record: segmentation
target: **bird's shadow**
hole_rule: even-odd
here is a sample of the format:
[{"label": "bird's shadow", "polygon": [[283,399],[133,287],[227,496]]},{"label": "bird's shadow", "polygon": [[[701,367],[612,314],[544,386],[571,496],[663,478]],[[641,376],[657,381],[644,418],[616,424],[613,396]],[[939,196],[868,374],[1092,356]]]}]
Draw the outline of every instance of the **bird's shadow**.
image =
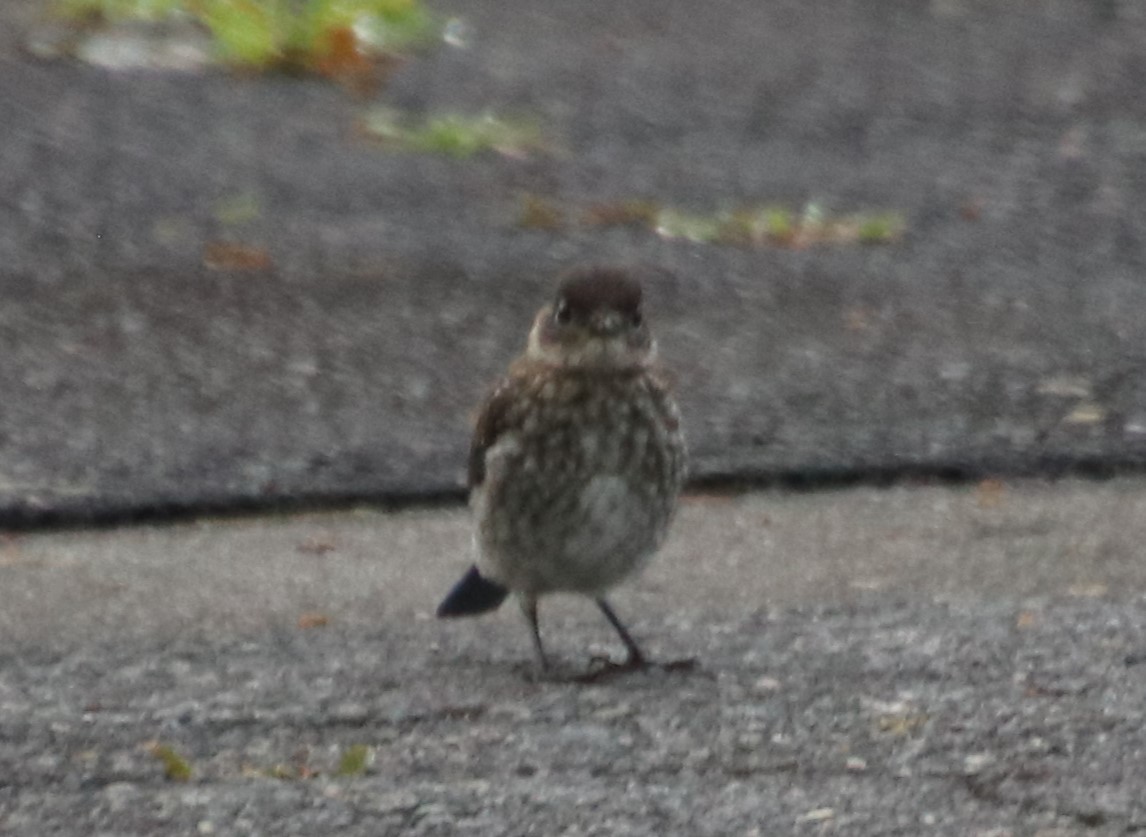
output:
[{"label": "bird's shadow", "polygon": [[672,675],[707,674],[696,658],[682,658],[663,662],[646,660],[617,662],[607,656],[599,655],[591,658],[588,668],[576,670],[562,666],[555,666],[542,670],[532,667],[526,671],[527,678],[540,683],[552,683],[590,685],[609,683],[635,675],[664,674]]}]

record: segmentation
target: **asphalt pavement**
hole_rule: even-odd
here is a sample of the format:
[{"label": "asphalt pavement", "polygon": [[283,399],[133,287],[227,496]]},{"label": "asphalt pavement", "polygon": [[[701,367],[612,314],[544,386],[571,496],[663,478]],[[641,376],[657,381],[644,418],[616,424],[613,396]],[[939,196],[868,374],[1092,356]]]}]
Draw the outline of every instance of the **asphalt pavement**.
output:
[{"label": "asphalt pavement", "polygon": [[[1004,5],[963,2],[780,2],[526,3],[467,2],[464,42],[412,57],[367,101],[322,80],[224,73],[122,72],[30,57],[9,34],[0,50],[0,341],[0,515],[11,525],[225,508],[459,496],[470,409],[523,342],[532,313],[550,294],[557,271],[586,260],[634,265],[643,271],[664,358],[677,376],[696,477],[823,480],[917,473],[961,475],[1119,471],[1146,463],[1146,389],[1142,386],[1146,179],[1141,177],[1146,136],[1146,20],[1138,3],[1050,1]],[[597,227],[584,218],[635,200],[707,215],[741,206],[776,205],[835,218],[858,212],[897,212],[906,226],[899,244],[740,247],[667,239],[640,225]],[[522,159],[490,153],[466,159],[392,152],[364,139],[357,125],[375,103],[419,113],[495,113],[537,121],[551,149]],[[528,199],[551,204],[565,220],[552,230],[520,223]],[[218,258],[221,244],[252,249],[253,260]]]},{"label": "asphalt pavement", "polygon": [[[0,508],[0,834],[879,834],[1022,835],[1127,834],[1146,831],[1146,561],[1146,388],[1142,380],[1146,216],[1146,14],[1136,2],[744,2],[529,3],[477,0],[458,10],[465,40],[413,57],[368,101],[321,80],[226,73],[119,72],[31,56],[24,47],[38,4],[24,0],[0,8]],[[436,601],[471,558],[461,484],[470,409],[512,355],[559,269],[584,261],[628,263],[644,277],[663,356],[677,382],[693,457],[693,488],[663,554],[614,604],[658,660],[696,659],[695,667],[579,683],[593,656],[620,653],[592,606],[565,598],[543,604],[543,629],[560,669],[551,680],[534,676],[525,628],[511,606],[482,621],[435,622]],[[902,239],[882,246],[745,247],[671,239],[638,224],[603,227],[585,220],[637,199],[701,214],[772,203],[834,216],[888,210],[905,219]],[[356,125],[378,103],[422,113],[494,111],[538,120],[551,148],[524,159],[487,154],[464,160],[395,153],[365,140]],[[530,201],[561,214],[553,229],[521,223]]]},{"label": "asphalt pavement", "polygon": [[[623,652],[591,603],[571,598],[543,601],[540,621],[559,669],[551,679],[536,678],[525,622],[513,606],[480,620],[437,622],[432,608],[469,560],[469,522],[462,509],[348,512],[13,536],[0,547],[0,632],[0,829],[6,834],[783,834],[1026,835],[1131,834],[1145,829],[1146,587],[1139,546],[1146,537],[1146,486],[1136,479],[1099,483],[1080,481],[693,496],[686,502],[668,545],[642,578],[617,593],[614,604],[657,661],[696,660],[693,670],[629,674],[587,685],[572,679],[592,669],[591,657]],[[190,775],[175,778],[160,753],[177,756]]]}]

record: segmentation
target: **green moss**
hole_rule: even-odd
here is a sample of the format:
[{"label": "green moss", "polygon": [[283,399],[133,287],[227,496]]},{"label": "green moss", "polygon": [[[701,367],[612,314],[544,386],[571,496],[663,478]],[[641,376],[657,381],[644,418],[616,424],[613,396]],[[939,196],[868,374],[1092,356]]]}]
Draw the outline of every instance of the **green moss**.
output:
[{"label": "green moss", "polygon": [[704,216],[684,212],[671,207],[664,207],[659,210],[654,221],[655,231],[664,238],[683,239],[697,243],[711,243],[721,235],[722,227],[722,220],[715,216]]},{"label": "green moss", "polygon": [[[689,240],[696,243],[743,246],[772,246],[798,248],[828,244],[886,244],[898,241],[906,225],[901,215],[894,213],[864,214],[836,217],[830,217],[818,203],[810,203],[800,212],[774,206],[744,207],[707,214],[697,214],[645,202],[621,202],[594,208],[587,215],[587,223],[599,226],[613,226],[638,222],[646,225],[664,238]],[[630,205],[656,208],[650,213],[621,212],[617,208]]]},{"label": "green moss", "polygon": [[440,29],[439,21],[416,0],[56,0],[56,9],[63,17],[81,22],[96,19],[114,23],[130,20],[154,22],[178,15],[188,17],[209,30],[220,60],[236,65],[257,68],[314,69],[326,59],[337,33],[347,33],[344,49],[368,59],[406,51],[429,42]]},{"label": "green moss", "polygon": [[490,129],[494,122],[489,117],[476,120],[454,115],[433,118],[427,121],[422,128],[411,131],[407,134],[408,145],[415,150],[437,152],[456,157],[468,157],[479,151],[493,146]]},{"label": "green moss", "polygon": [[220,223],[230,226],[238,225],[258,219],[262,214],[262,206],[258,195],[248,191],[233,194],[216,202],[213,209],[215,217]]},{"label": "green moss", "polygon": [[426,10],[413,0],[311,0],[301,3],[284,0],[200,0],[200,17],[216,39],[222,58],[233,63],[258,67],[279,64],[305,66],[319,59],[328,48],[329,34],[340,31],[351,31],[353,48],[360,52],[377,55],[400,52],[429,41],[436,28],[436,22]]},{"label": "green moss", "polygon": [[[426,44],[438,34],[442,23],[415,0],[371,0],[372,11],[367,14],[356,13],[352,19],[344,19],[343,25],[354,26],[359,33],[363,44],[379,52],[399,51]],[[345,2],[337,5],[353,5]]]},{"label": "green moss", "polygon": [[191,779],[193,771],[190,763],[175,751],[171,746],[157,742],[150,746],[150,753],[163,764],[165,775],[170,781],[185,782]]},{"label": "green moss", "polygon": [[281,19],[278,3],[261,4],[250,2],[211,2],[204,5],[200,19],[212,33],[219,56],[223,60],[231,63],[264,67],[284,57],[286,44],[285,37],[289,22]]},{"label": "green moss", "polygon": [[433,116],[421,121],[413,119],[406,114],[389,108],[375,108],[367,114],[362,124],[366,135],[397,149],[416,152],[444,154],[461,160],[490,149],[506,156],[523,156],[544,146],[539,129],[532,122],[505,120],[488,113],[472,116],[449,114]]},{"label": "green moss", "polygon": [[762,220],[764,232],[768,237],[776,241],[789,241],[794,233],[794,219],[792,211],[782,208],[769,208],[764,211]]},{"label": "green moss", "polygon": [[886,213],[872,216],[860,216],[856,219],[858,226],[858,240],[865,244],[880,244],[887,243],[897,240],[902,234],[905,225],[902,216],[892,213]]},{"label": "green moss", "polygon": [[365,773],[369,766],[372,756],[371,748],[363,744],[355,744],[343,751],[335,776],[350,777],[359,776]]}]

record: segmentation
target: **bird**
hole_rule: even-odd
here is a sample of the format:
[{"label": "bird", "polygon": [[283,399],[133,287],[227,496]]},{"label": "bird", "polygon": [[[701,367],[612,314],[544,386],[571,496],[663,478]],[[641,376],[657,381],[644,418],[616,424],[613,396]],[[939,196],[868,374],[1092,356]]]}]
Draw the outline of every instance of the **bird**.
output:
[{"label": "bird", "polygon": [[556,296],[536,313],[525,348],[481,404],[474,423],[467,469],[477,558],[436,609],[439,618],[474,616],[496,610],[511,593],[516,596],[529,628],[538,668],[544,673],[551,669],[538,624],[538,600],[549,593],[575,593],[591,598],[618,635],[628,654],[623,662],[606,664],[621,670],[641,669],[651,663],[606,598],[607,592],[642,569],[665,541],[686,474],[686,449],[679,409],[656,359],[656,343],[644,315],[642,286],[632,272],[620,267],[589,265],[572,268],[558,277]]}]

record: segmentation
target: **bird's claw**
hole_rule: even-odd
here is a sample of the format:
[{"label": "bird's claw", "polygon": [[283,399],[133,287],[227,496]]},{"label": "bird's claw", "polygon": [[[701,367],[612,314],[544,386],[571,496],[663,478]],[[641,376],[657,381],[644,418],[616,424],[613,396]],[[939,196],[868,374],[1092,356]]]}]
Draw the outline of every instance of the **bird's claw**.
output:
[{"label": "bird's claw", "polygon": [[685,658],[662,663],[652,662],[642,656],[632,655],[621,662],[616,662],[604,655],[594,655],[590,660],[589,670],[573,678],[574,682],[585,684],[599,683],[617,676],[637,671],[647,671],[653,669],[669,673],[693,671],[698,665],[696,658]]}]

